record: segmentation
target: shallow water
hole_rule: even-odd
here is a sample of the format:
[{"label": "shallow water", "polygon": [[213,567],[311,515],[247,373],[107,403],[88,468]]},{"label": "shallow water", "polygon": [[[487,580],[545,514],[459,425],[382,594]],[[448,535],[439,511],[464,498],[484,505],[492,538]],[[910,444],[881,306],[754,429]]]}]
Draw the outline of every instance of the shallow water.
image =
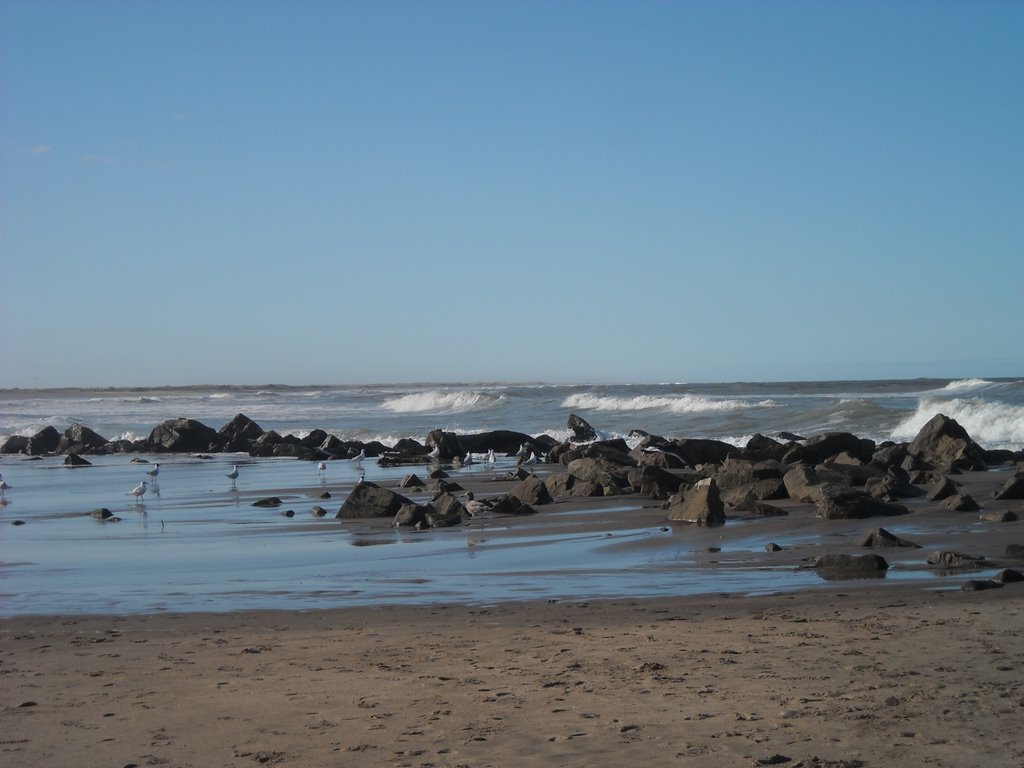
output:
[{"label": "shallow water", "polygon": [[[0,615],[212,611],[251,609],[308,609],[392,603],[419,604],[440,602],[487,603],[525,599],[583,599],[717,593],[763,593],[815,587],[824,583],[814,571],[754,564],[748,553],[763,549],[765,537],[750,520],[729,521],[729,537],[719,553],[708,553],[724,537],[721,529],[667,526],[636,497],[625,497],[613,506],[563,512],[558,504],[546,507],[534,517],[477,520],[470,526],[420,532],[396,529],[386,520],[340,522],[334,516],[361,471],[351,462],[330,462],[324,479],[310,462],[222,455],[207,460],[167,455],[143,457],[161,463],[158,485],[138,503],[127,493],[152,465],[130,463],[128,456],[92,457],[93,467],[64,468],[61,456],[34,461],[4,456],[0,466],[11,487],[0,510]],[[368,461],[361,466],[370,480],[392,488],[411,468],[383,469]],[[886,578],[935,580],[933,572],[895,567]],[[100,522],[87,515],[96,507],[109,508],[121,522]],[[277,509],[252,507],[253,501],[274,494],[284,501]],[[803,534],[778,540],[789,548],[817,538]],[[235,489],[226,474],[236,462],[241,470]],[[510,469],[515,459],[501,459],[493,475]],[[328,510],[322,519],[310,514],[316,504]],[[594,524],[599,519],[617,521],[611,528]],[[426,495],[405,494],[420,502]]]}]

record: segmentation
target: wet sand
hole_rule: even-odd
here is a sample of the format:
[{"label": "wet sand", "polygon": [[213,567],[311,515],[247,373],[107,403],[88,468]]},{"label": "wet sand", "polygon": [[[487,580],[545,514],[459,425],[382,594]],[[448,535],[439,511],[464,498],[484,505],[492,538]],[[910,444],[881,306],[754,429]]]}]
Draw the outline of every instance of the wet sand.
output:
[{"label": "wet sand", "polygon": [[[814,588],[757,596],[736,594],[724,578],[719,592],[677,597],[551,600],[470,605],[398,605],[307,611],[17,617],[0,619],[0,754],[8,765],[166,766],[491,766],[752,765],[853,766],[857,765],[1016,766],[1024,765],[1024,585],[964,593],[958,586],[983,572],[961,572],[938,579],[925,560],[930,549],[951,549],[987,556],[995,566],[1023,564],[1000,560],[1007,543],[1022,543],[1021,523],[982,523],[977,514],[939,511],[936,504],[918,498],[908,516],[883,520],[819,521],[809,506],[785,502],[791,515],[710,529],[685,528],[687,556],[665,564],[682,580],[698,571],[706,580],[735,567],[793,572],[810,557],[831,551],[857,552],[860,535],[880,524],[918,541],[923,548],[883,551],[908,578],[833,582],[814,578]],[[664,546],[659,536],[623,536],[626,530],[673,530],[656,502],[623,512],[616,499],[570,501],[504,528],[491,520],[458,534],[502,541],[587,530],[612,548]],[[992,471],[958,478],[977,499],[986,499],[1007,474]],[[464,479],[478,494],[503,490],[482,475]],[[765,552],[764,542],[778,540],[788,545],[780,552]],[[367,538],[384,529],[376,523],[359,524]],[[1020,501],[987,505],[1020,511]]]}]

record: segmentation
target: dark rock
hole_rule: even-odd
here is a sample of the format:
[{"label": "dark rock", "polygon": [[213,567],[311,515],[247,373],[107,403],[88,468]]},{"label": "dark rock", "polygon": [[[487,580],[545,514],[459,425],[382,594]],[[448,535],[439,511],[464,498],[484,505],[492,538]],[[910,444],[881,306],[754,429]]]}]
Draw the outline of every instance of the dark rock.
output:
[{"label": "dark rock", "polygon": [[801,463],[786,473],[783,478],[784,485],[790,498],[801,503],[816,503],[820,497],[822,482],[814,469]]},{"label": "dark rock", "polygon": [[430,432],[426,439],[426,445],[432,452],[434,448],[438,449],[438,460],[444,462],[450,462],[456,458],[460,459],[465,455],[466,451],[458,435],[454,433],[437,429]]},{"label": "dark rock", "polygon": [[282,512],[281,511],[281,515],[287,518],[293,518],[295,514],[293,510],[289,509]]},{"label": "dark rock", "polygon": [[593,497],[599,497],[607,495],[617,495],[618,493],[616,489],[609,487],[603,486],[593,481],[587,480],[576,480],[571,487],[570,495],[574,497],[584,498]]},{"label": "dark rock", "polygon": [[411,504],[410,500],[388,489],[382,488],[371,482],[365,481],[355,486],[337,513],[335,518],[344,519],[355,519],[385,517],[394,517],[403,504]]},{"label": "dark rock", "polygon": [[53,426],[47,426],[30,437],[24,453],[35,456],[53,453],[57,451],[56,450],[61,438],[61,434]]},{"label": "dark rock", "polygon": [[29,444],[29,437],[26,436],[12,435],[0,447],[0,454],[16,454],[26,452]]},{"label": "dark rock", "polygon": [[402,488],[421,488],[425,486],[424,481],[419,478],[416,474],[410,474],[403,477],[403,478],[398,485]]},{"label": "dark rock", "polygon": [[738,502],[733,506],[736,511],[750,512],[752,514],[764,517],[785,516],[789,514],[787,510],[781,508],[764,502],[752,497],[748,496]]},{"label": "dark rock", "polygon": [[871,458],[871,464],[882,467],[901,467],[902,463],[907,457],[907,444],[890,444],[877,447]]},{"label": "dark rock", "polygon": [[1007,544],[1005,550],[1005,556],[1011,558],[1024,560],[1024,545],[1020,544]]},{"label": "dark rock", "polygon": [[972,512],[979,511],[980,507],[970,495],[964,494],[957,494],[942,501],[939,506],[944,509],[952,511],[963,512]]},{"label": "dark rock", "polygon": [[320,506],[316,504],[311,510],[311,514],[315,517],[319,518],[323,517],[327,514],[327,510]]},{"label": "dark rock", "polygon": [[669,451],[653,448],[643,448],[639,446],[630,452],[630,456],[635,460],[638,466],[654,466],[665,469],[679,469],[687,466],[684,460],[676,454]]},{"label": "dark rock", "polygon": [[575,482],[575,478],[567,472],[562,472],[558,473],[553,473],[544,478],[544,483],[551,497],[556,499],[569,496]]},{"label": "dark rock", "polygon": [[872,554],[862,555],[836,554],[827,554],[816,558],[813,567],[827,579],[868,578],[884,576],[889,567],[887,561],[879,555]]},{"label": "dark rock", "polygon": [[65,466],[72,467],[78,467],[91,466],[91,462],[75,453],[69,453],[63,462]]},{"label": "dark rock", "polygon": [[731,456],[741,456],[741,449],[722,441],[707,439],[682,439],[673,442],[671,450],[678,455],[690,466],[696,467],[701,464],[720,464]]},{"label": "dark rock", "polygon": [[62,435],[58,443],[56,453],[102,453],[108,441],[91,429],[81,424],[72,424]]},{"label": "dark rock", "polygon": [[165,421],[153,429],[147,441],[148,450],[155,452],[216,452],[220,450],[222,443],[220,435],[213,429],[195,420],[182,418]]},{"label": "dark rock", "polygon": [[871,531],[866,535],[861,544],[862,547],[877,548],[905,547],[912,548],[920,548],[920,545],[894,535],[890,532],[883,528],[878,528]]},{"label": "dark rock", "polygon": [[641,497],[657,500],[666,500],[676,493],[685,482],[682,478],[663,469],[653,466],[644,466],[630,475],[630,481],[633,487],[638,489]]},{"label": "dark rock", "polygon": [[775,552],[782,551],[782,547],[776,543],[772,542],[765,545],[765,550],[768,552]]},{"label": "dark rock", "polygon": [[88,513],[91,517],[101,520],[106,520],[113,517],[113,513],[109,509],[105,508],[98,508],[93,510]]},{"label": "dark rock", "polygon": [[425,446],[418,441],[412,438],[400,438],[391,449],[396,452],[412,456],[420,456],[428,454],[430,449]]},{"label": "dark rock", "polygon": [[813,464],[822,464],[828,459],[844,452],[856,458],[862,463],[866,463],[870,461],[875,448],[873,441],[860,438],[848,432],[832,432],[810,438],[801,444],[792,446],[783,459],[787,463],[803,462]]},{"label": "dark rock", "polygon": [[1018,521],[1018,514],[1009,510],[1002,510],[982,514],[979,516],[979,520],[995,523],[1004,523]]},{"label": "dark rock", "polygon": [[1018,472],[1014,477],[1008,478],[1001,487],[994,492],[994,499],[999,500],[1017,500],[1024,499],[1024,474]]},{"label": "dark rock", "polygon": [[870,479],[866,482],[865,489],[873,497],[889,501],[894,501],[901,498],[914,498],[923,495],[923,491],[913,485],[907,472],[900,467],[888,467],[883,476]]},{"label": "dark rock", "polygon": [[724,524],[726,519],[724,504],[720,496],[716,482],[712,477],[700,481],[692,488],[673,497],[668,501],[668,520],[678,522],[689,522],[701,525],[715,526]]},{"label": "dark rock", "polygon": [[965,429],[954,420],[942,414],[937,414],[925,424],[908,447],[909,454],[939,466],[951,464],[963,470],[986,470],[983,450],[970,437]]},{"label": "dark rock", "polygon": [[787,431],[782,431],[777,434],[778,440],[783,440],[789,442],[804,442],[807,438],[798,435]]},{"label": "dark rock", "polygon": [[[612,489],[612,493],[617,493],[621,488],[631,487],[628,477],[628,471],[620,465],[601,458],[582,458],[570,461],[567,467],[569,473],[575,477],[577,481],[594,481],[606,489]],[[606,490],[605,495],[611,495]]]},{"label": "dark rock", "polygon": [[962,585],[962,591],[979,591],[1004,587],[1003,583],[990,579],[973,579],[966,582]]},{"label": "dark rock", "polygon": [[852,489],[829,486],[823,486],[819,497],[815,502],[818,517],[828,520],[835,519],[859,519],[877,516],[891,516],[908,514],[909,510],[905,506],[876,499],[866,493]]},{"label": "dark rock", "polygon": [[220,440],[226,451],[235,452],[250,452],[253,442],[257,440],[263,435],[264,431],[257,423],[240,412],[219,430]]},{"label": "dark rock", "polygon": [[258,500],[252,503],[252,506],[257,507],[271,508],[279,506],[283,503],[281,499],[275,496],[273,497],[266,497]]},{"label": "dark rock", "polygon": [[743,458],[752,461],[758,461],[769,460],[780,461],[789,449],[789,445],[781,443],[769,437],[759,434],[754,434],[743,449]]},{"label": "dark rock", "polygon": [[982,567],[986,562],[984,557],[970,555],[953,551],[935,551],[928,555],[927,561],[929,564],[939,566],[943,568],[975,568]]},{"label": "dark rock", "polygon": [[585,420],[576,414],[570,414],[567,421],[568,428],[572,433],[572,441],[580,443],[590,442],[599,438],[595,429]]},{"label": "dark rock", "polygon": [[394,525],[400,527],[423,527],[428,507],[410,502],[401,506],[395,515],[394,521]]},{"label": "dark rock", "polygon": [[531,506],[515,496],[505,495],[498,498],[493,505],[492,509],[495,514],[520,516],[536,514],[536,510]]},{"label": "dark rock", "polygon": [[938,476],[929,486],[927,490],[926,499],[933,501],[939,501],[948,498],[957,494],[957,486],[949,477],[943,476]]},{"label": "dark rock", "polygon": [[506,430],[496,430],[480,433],[461,435],[460,439],[464,448],[468,452],[483,454],[490,450],[494,450],[497,454],[514,455],[524,443],[535,453],[547,453],[547,448],[538,443],[530,436],[524,433]]},{"label": "dark rock", "polygon": [[1000,571],[994,578],[994,580],[1004,584],[1009,583],[1015,583],[1024,581],[1024,573],[1014,569],[1007,568]]}]

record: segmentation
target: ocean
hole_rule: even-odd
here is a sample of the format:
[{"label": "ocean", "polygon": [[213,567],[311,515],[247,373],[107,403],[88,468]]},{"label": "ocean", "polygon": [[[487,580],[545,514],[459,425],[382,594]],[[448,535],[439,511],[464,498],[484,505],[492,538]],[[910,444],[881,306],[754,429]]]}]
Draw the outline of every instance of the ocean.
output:
[{"label": "ocean", "polygon": [[[723,591],[751,593],[811,587],[821,581],[812,571],[742,566],[747,554],[763,548],[764,523],[729,519],[727,544],[720,530],[666,526],[658,506],[635,496],[606,500],[598,513],[621,516],[614,530],[596,530],[584,515],[566,513],[560,505],[545,507],[541,526],[515,518],[475,526],[421,532],[395,529],[388,520],[343,522],[333,516],[360,475],[390,488],[414,468],[332,461],[323,474],[311,462],[236,454],[192,455],[115,454],[88,457],[93,466],[69,470],[60,456],[34,458],[0,454],[0,471],[10,487],[0,499],[0,615],[299,609],[376,604],[635,597]],[[0,391],[0,439],[81,423],[108,439],[141,439],[166,418],[191,417],[217,429],[242,412],[265,428],[301,436],[318,427],[343,439],[393,443],[407,436],[421,441],[435,428],[464,433],[505,429],[568,440],[568,415],[584,417],[602,436],[635,439],[633,429],[664,436],[717,438],[742,446],[755,432],[771,436],[784,431],[807,437],[830,431],[847,431],[879,441],[909,441],[936,412],[955,418],[983,448],[1020,450],[1024,445],[1024,381],[1018,379],[623,385],[476,384],[351,386],[208,386],[131,389]],[[127,494],[158,461],[159,478],[140,502]],[[496,467],[457,470],[497,475],[515,467],[515,457],[499,457]],[[822,535],[848,541],[859,530],[831,523]],[[283,498],[281,510],[253,508],[252,502],[272,494]],[[886,525],[897,535],[920,535],[909,518]],[[895,567],[886,579],[922,578],[922,571]],[[87,513],[106,507],[121,521],[104,524]],[[710,570],[702,567],[709,551],[719,551]],[[237,464],[241,473],[236,485],[225,476]],[[329,511],[323,518],[310,514],[318,503]],[[801,541],[782,538],[778,543],[799,548]]]}]

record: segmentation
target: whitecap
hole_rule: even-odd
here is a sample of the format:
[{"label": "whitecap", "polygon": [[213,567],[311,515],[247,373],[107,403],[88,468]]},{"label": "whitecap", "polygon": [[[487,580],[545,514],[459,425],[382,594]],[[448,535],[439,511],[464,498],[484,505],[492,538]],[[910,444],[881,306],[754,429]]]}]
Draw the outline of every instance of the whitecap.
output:
[{"label": "whitecap", "polygon": [[994,382],[979,378],[969,378],[950,382],[944,387],[943,387],[935,393],[954,394],[962,394],[988,388],[994,385]]},{"label": "whitecap", "polygon": [[770,408],[779,407],[778,403],[772,400],[761,400],[715,399],[694,395],[663,396],[641,395],[630,397],[621,397],[605,396],[590,392],[569,395],[562,403],[562,408],[598,411],[628,411],[658,410],[676,414],[737,411],[752,408]]},{"label": "whitecap", "polygon": [[459,412],[488,407],[503,398],[502,397],[466,390],[447,392],[435,390],[406,394],[385,400],[382,406],[386,409],[398,413],[427,412],[438,412],[442,413]]}]

